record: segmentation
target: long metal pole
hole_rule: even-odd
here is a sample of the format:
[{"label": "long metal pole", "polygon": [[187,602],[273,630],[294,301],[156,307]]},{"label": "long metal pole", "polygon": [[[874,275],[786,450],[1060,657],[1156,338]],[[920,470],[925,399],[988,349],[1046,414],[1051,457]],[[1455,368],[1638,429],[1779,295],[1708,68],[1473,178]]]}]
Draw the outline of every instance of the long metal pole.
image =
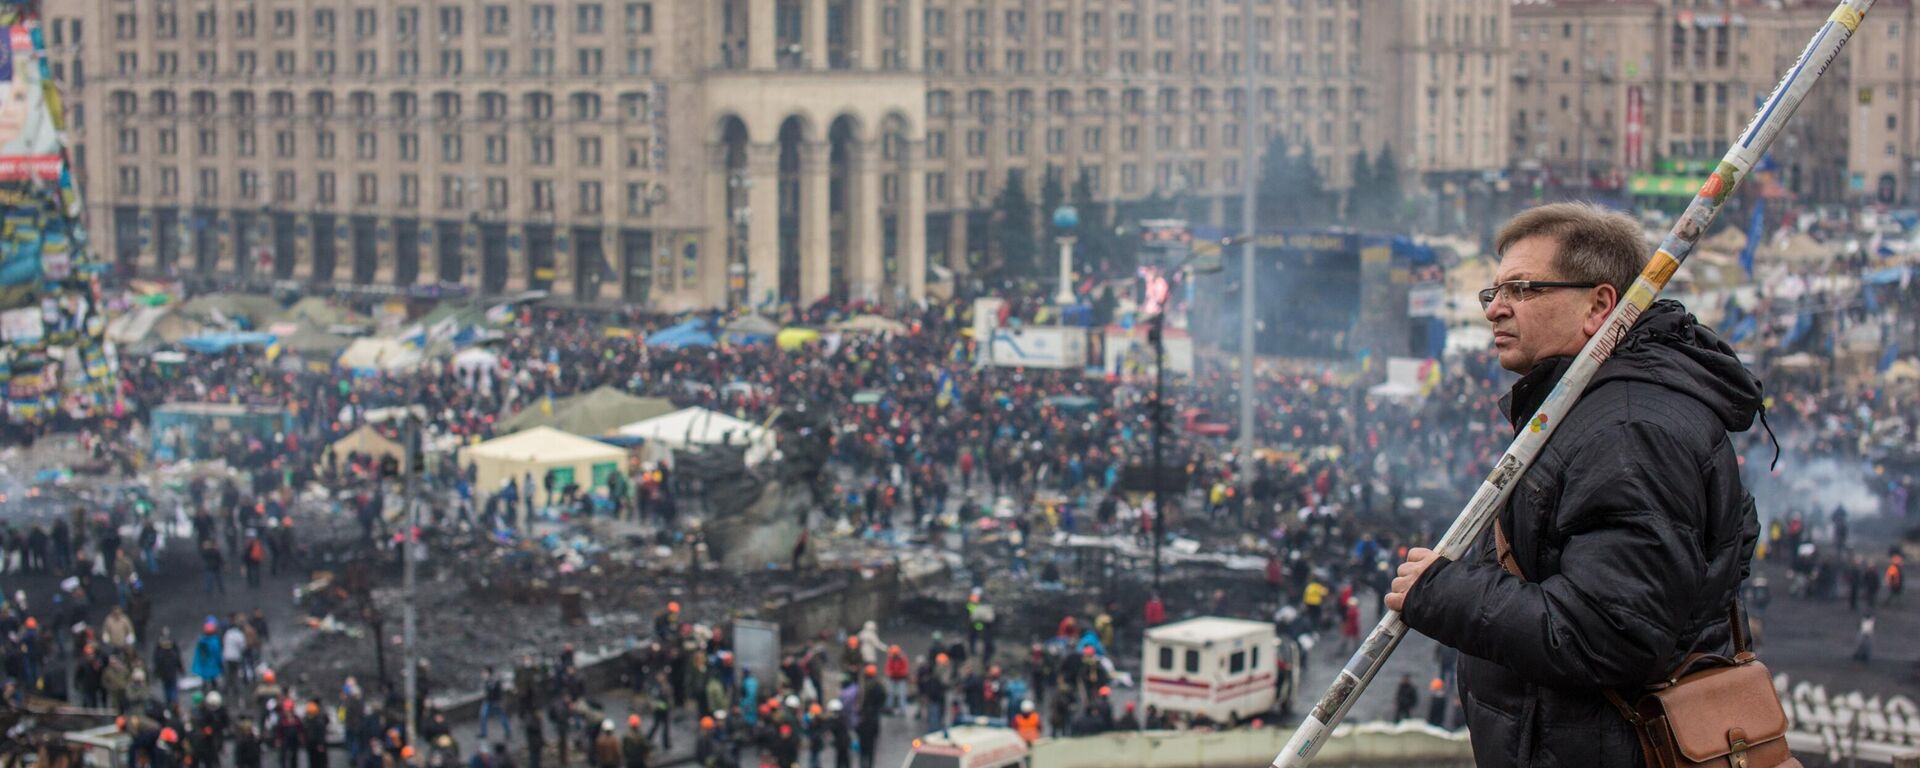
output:
[{"label": "long metal pole", "polygon": [[1152,340],[1156,356],[1155,394],[1151,414],[1153,420],[1151,434],[1152,468],[1152,497],[1154,504],[1154,515],[1152,523],[1153,588],[1157,594],[1161,586],[1162,572],[1161,544],[1165,537],[1164,522],[1166,518],[1162,490],[1163,465],[1162,446],[1166,407],[1164,401],[1164,309],[1152,319]]},{"label": "long metal pole", "polygon": [[1242,234],[1244,238],[1240,282],[1241,310],[1240,347],[1241,352],[1238,475],[1242,503],[1250,502],[1253,454],[1255,444],[1255,323],[1254,319],[1256,275],[1255,258],[1257,187],[1257,143],[1254,116],[1255,97],[1258,92],[1257,69],[1259,54],[1253,3],[1243,0],[1244,41],[1242,58],[1245,80],[1240,126],[1243,136],[1242,180],[1243,186]]},{"label": "long metal pole", "polygon": [[405,525],[399,549],[403,560],[404,598],[403,620],[405,668],[404,673],[406,732],[407,744],[417,744],[417,727],[420,714],[416,706],[418,687],[417,621],[417,588],[415,554],[415,534],[418,524],[415,496],[417,470],[413,453],[419,429],[410,404],[419,400],[415,396],[407,406],[406,427],[403,433],[403,463],[405,467],[404,503],[406,512]]},{"label": "long metal pole", "polygon": [[[1685,260],[1733,190],[1761,157],[1862,20],[1874,0],[1843,0],[1819,30],[1738,140],[1732,145],[1601,328],[1589,341],[1434,549],[1441,556],[1457,560],[1484,531],[1513,488],[1578,399],[1597,370]],[[1402,639],[1408,629],[1399,612],[1387,611],[1274,761],[1275,768],[1295,768],[1308,765]]]}]

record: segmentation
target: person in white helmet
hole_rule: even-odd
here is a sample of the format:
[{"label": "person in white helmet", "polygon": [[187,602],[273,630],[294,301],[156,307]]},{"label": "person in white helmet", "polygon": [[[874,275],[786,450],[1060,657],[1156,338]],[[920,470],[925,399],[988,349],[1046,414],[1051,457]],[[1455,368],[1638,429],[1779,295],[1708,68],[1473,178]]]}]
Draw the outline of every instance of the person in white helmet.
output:
[{"label": "person in white helmet", "polygon": [[592,753],[594,768],[624,768],[624,756],[620,742],[615,733],[615,725],[611,719],[602,720],[599,733],[593,743]]},{"label": "person in white helmet", "polygon": [[838,698],[828,699],[825,729],[830,738],[834,756],[834,768],[851,768],[851,743],[850,734],[843,711],[844,705]]}]

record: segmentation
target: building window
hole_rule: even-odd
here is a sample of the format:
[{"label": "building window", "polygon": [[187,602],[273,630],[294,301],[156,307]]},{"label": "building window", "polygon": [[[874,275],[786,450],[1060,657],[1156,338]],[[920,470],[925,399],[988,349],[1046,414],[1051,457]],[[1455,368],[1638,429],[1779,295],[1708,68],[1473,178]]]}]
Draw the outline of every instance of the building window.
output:
[{"label": "building window", "polygon": [[584,181],[577,184],[577,203],[579,212],[583,214],[598,214],[602,211],[601,189],[601,183],[596,181]]},{"label": "building window", "polygon": [[628,2],[625,9],[626,16],[625,29],[630,34],[651,34],[653,30],[653,4],[649,2]]},{"label": "building window", "polygon": [[462,34],[463,12],[459,6],[441,6],[438,11],[438,31],[440,35],[457,36]]},{"label": "building window", "polygon": [[371,173],[361,173],[356,176],[356,190],[355,203],[362,205],[374,205],[378,203],[378,179],[376,175]]},{"label": "building window", "polygon": [[505,5],[487,5],[483,12],[483,22],[484,34],[491,36],[505,35],[509,33],[510,9]]},{"label": "building window", "polygon": [[140,192],[140,168],[131,166],[124,166],[118,169],[118,176],[117,193],[128,196],[137,196]]},{"label": "building window", "polygon": [[531,165],[546,167],[552,166],[555,161],[555,143],[552,135],[535,135],[530,140]]},{"label": "building window", "polygon": [[398,141],[401,160],[405,162],[417,162],[420,156],[418,134],[410,132],[399,133]]},{"label": "building window", "polygon": [[602,147],[601,140],[597,137],[582,137],[577,139],[577,165],[585,167],[598,167],[602,161]]},{"label": "building window", "polygon": [[489,177],[486,182],[486,204],[490,210],[505,210],[509,205],[509,196],[510,186],[506,178],[498,177]]},{"label": "building window", "polygon": [[454,176],[441,176],[441,208],[446,209],[456,210],[464,208],[464,190],[461,180]]},{"label": "building window", "polygon": [[410,208],[418,207],[419,202],[419,184],[418,177],[413,174],[402,174],[400,178],[400,203],[403,207]]},{"label": "building window", "polygon": [[945,173],[937,172],[926,173],[926,182],[927,186],[926,193],[928,199],[934,203],[944,203],[947,199],[947,178]]},{"label": "building window", "polygon": [[485,159],[488,165],[503,165],[507,163],[509,154],[507,138],[503,135],[490,135],[485,137]]},{"label": "building window", "polygon": [[600,120],[602,114],[601,101],[596,93],[575,93],[570,100],[573,114],[572,116],[575,121],[588,122]]},{"label": "building window", "polygon": [[462,135],[457,133],[443,133],[441,139],[441,158],[443,162],[454,163],[462,162],[463,148]]},{"label": "building window", "polygon": [[531,188],[533,200],[532,209],[536,211],[552,211],[554,207],[553,181],[544,179],[534,179],[531,184]]},{"label": "building window", "polygon": [[296,184],[296,175],[290,171],[275,172],[274,183],[274,198],[276,202],[293,202],[297,200],[298,190]]},{"label": "building window", "polygon": [[587,35],[601,34],[604,30],[604,18],[603,7],[597,3],[583,3],[576,6],[576,34]]},{"label": "building window", "polygon": [[316,132],[316,154],[319,159],[333,159],[336,154],[334,135],[332,131],[324,129]]},{"label": "building window", "polygon": [[358,132],[356,144],[356,154],[359,160],[376,160],[378,152],[377,134],[369,131]]}]

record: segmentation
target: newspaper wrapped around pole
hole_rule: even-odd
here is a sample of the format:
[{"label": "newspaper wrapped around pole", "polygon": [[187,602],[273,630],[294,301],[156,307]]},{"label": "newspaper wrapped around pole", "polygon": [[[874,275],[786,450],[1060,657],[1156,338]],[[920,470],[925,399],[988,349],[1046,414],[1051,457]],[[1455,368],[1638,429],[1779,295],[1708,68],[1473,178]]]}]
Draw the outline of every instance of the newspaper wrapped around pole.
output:
[{"label": "newspaper wrapped around pole", "polygon": [[[1604,361],[1684,262],[1732,192],[1753,168],[1860,24],[1874,0],[1845,0],[1836,7],[1694,197],[1598,333],[1593,336],[1433,549],[1441,556],[1457,560],[1484,531],[1505,502],[1515,481],[1527,470]],[[1388,610],[1341,671],[1333,684],[1295,731],[1281,754],[1271,764],[1276,768],[1303,768],[1312,760],[1405,635],[1408,629],[1399,612]]]}]

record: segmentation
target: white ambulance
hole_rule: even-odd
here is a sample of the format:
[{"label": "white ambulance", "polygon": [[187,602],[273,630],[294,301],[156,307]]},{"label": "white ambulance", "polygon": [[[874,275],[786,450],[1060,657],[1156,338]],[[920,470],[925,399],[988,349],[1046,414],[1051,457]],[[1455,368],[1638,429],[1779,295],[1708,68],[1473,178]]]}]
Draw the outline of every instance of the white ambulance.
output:
[{"label": "white ambulance", "polygon": [[955,725],[944,730],[926,734],[913,740],[902,768],[1028,768],[1030,759],[1028,745],[1013,729],[994,725]]},{"label": "white ambulance", "polygon": [[1216,722],[1228,723],[1262,715],[1290,698],[1298,680],[1298,650],[1278,637],[1271,623],[1216,617],[1202,617],[1154,627],[1145,633],[1141,678],[1143,711],[1148,705],[1162,711],[1206,716]]}]

